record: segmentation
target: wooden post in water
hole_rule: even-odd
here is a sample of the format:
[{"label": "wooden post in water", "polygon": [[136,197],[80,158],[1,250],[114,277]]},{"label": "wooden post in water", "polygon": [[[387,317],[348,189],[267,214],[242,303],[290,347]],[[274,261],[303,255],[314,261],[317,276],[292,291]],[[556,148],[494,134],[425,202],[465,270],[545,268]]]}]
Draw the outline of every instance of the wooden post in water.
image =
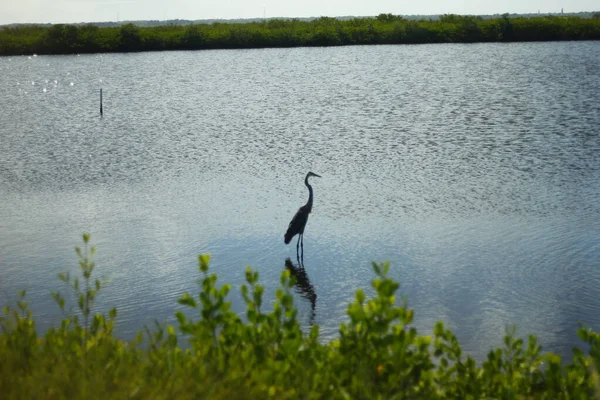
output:
[{"label": "wooden post in water", "polygon": [[100,113],[101,117],[103,116],[103,112],[102,97],[102,87],[100,90]]}]

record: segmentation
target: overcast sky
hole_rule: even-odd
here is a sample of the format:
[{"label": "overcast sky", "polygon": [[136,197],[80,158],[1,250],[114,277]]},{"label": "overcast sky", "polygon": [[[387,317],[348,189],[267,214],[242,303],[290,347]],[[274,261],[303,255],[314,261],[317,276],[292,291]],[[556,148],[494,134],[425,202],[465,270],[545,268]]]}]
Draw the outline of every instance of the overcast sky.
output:
[{"label": "overcast sky", "polygon": [[0,0],[0,24],[15,23],[49,23],[94,22],[124,20],[204,19],[221,18],[225,19],[262,17],[264,13],[268,17],[278,17],[344,16],[348,15],[363,16],[376,15],[380,13],[407,14],[441,14],[445,13],[468,14],[491,14],[508,12],[512,13],[559,12],[563,7],[565,12],[595,11],[600,9],[600,0],[509,0],[501,1],[479,0],[305,0],[116,0]]}]

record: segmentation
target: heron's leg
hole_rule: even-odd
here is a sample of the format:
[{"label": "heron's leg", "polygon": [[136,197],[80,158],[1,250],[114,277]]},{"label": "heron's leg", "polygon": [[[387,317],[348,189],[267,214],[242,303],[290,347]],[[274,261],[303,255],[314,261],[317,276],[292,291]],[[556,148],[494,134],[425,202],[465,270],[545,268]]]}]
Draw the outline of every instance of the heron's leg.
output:
[{"label": "heron's leg", "polygon": [[301,235],[298,235],[297,246],[297,258],[299,255],[299,247]]},{"label": "heron's leg", "polygon": [[301,236],[302,240],[301,238],[301,252],[302,268],[304,264],[303,263],[303,233]]}]

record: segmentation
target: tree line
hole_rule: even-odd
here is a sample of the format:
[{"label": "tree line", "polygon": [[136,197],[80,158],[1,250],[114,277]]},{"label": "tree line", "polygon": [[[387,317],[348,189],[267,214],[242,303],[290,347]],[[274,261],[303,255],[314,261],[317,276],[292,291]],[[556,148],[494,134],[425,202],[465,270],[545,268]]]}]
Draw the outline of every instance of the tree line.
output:
[{"label": "tree line", "polygon": [[244,23],[218,23],[181,26],[169,26],[139,27],[133,24],[101,28],[92,24],[82,25],[57,24],[50,27],[34,26],[6,27],[0,30],[0,55],[41,54],[59,54],[177,50],[226,49],[282,47],[388,44],[453,43],[590,40],[600,40],[600,15],[595,14],[593,18],[585,18],[569,16],[544,16],[532,18],[511,17],[507,14],[497,18],[485,19],[476,16],[444,15],[437,20],[408,20],[399,15],[381,14],[376,17],[355,18],[346,20],[324,17],[310,21],[271,19],[260,22]]}]

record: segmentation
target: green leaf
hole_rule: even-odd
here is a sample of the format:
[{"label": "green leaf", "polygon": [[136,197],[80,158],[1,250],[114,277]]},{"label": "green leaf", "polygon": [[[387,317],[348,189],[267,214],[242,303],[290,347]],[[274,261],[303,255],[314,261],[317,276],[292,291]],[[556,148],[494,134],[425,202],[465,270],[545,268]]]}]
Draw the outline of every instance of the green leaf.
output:
[{"label": "green leaf", "polygon": [[181,327],[182,326],[186,325],[187,320],[186,315],[179,311],[175,313],[175,315]]},{"label": "green leaf", "polygon": [[361,304],[363,304],[365,299],[365,295],[363,290],[359,289],[356,292],[356,301]]},{"label": "green leaf", "polygon": [[286,283],[290,278],[291,272],[290,270],[286,269],[282,271],[280,278],[280,283],[283,287],[287,286]]},{"label": "green leaf", "polygon": [[375,272],[378,276],[381,275],[381,271],[379,265],[375,262],[373,262],[372,265]]},{"label": "green leaf", "polygon": [[389,271],[390,264],[389,261],[387,261],[383,263],[383,267],[382,271],[384,276],[387,276]]},{"label": "green leaf", "polygon": [[185,292],[178,300],[178,303],[184,305],[194,308],[197,308],[197,304],[195,300],[189,293]]},{"label": "green leaf", "polygon": [[560,365],[561,361],[561,357],[558,355],[552,353],[548,353],[547,355],[546,353],[546,359],[550,365]]},{"label": "green leaf", "polygon": [[309,336],[311,341],[316,342],[317,342],[319,335],[319,326],[317,325],[313,325],[311,328]]},{"label": "green leaf", "polygon": [[201,272],[207,272],[209,269],[210,258],[211,258],[210,254],[203,254],[205,255],[200,255],[198,256],[199,260],[199,267]]},{"label": "green leaf", "polygon": [[440,337],[444,337],[445,335],[444,336],[445,331],[443,322],[439,321],[435,324],[434,331],[434,335]]},{"label": "green leaf", "polygon": [[250,266],[246,266],[245,269],[245,279],[248,284],[252,285],[253,281],[253,272]]}]

